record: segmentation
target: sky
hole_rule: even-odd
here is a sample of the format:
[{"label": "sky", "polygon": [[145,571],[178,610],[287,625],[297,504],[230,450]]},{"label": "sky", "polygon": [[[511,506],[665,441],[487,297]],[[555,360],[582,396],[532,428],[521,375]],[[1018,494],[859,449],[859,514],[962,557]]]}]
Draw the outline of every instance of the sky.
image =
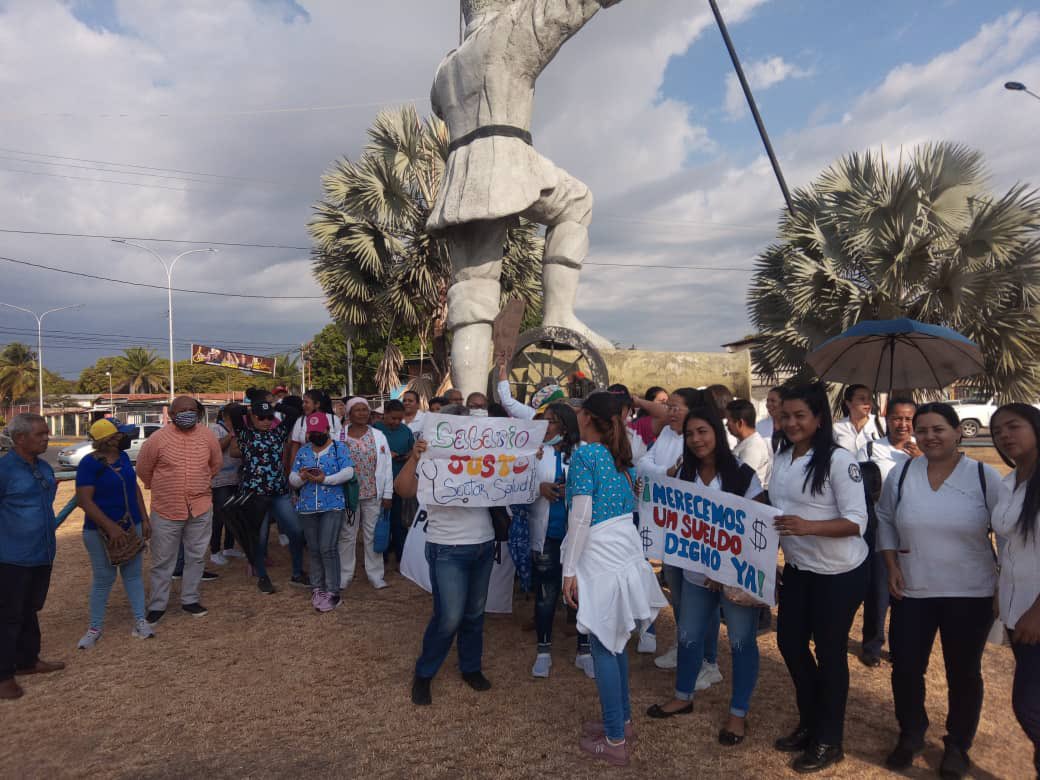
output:
[{"label": "sky", "polygon": [[[0,0],[0,258],[0,301],[38,311],[81,303],[83,307],[45,317],[45,366],[71,378],[101,356],[142,344],[166,355],[166,272],[147,250],[113,243],[105,235],[173,240],[143,242],[168,260],[198,246],[183,241],[279,245],[286,248],[216,246],[218,254],[188,254],[175,265],[173,287],[256,296],[241,298],[174,292],[176,359],[187,359],[189,341],[270,355],[302,343],[330,321],[310,271],[306,226],[324,172],[339,156],[357,157],[378,109],[410,102],[427,115],[430,83],[439,61],[458,41],[458,3],[454,0],[64,0]],[[597,15],[563,50],[538,81],[533,133],[538,150],[591,187],[596,199],[589,256],[578,300],[578,315],[610,340],[648,350],[712,351],[751,332],[745,301],[755,258],[773,239],[783,202],[706,0],[625,0]],[[1040,186],[1040,101],[1001,86],[1012,79],[1040,89],[1040,13],[1033,2],[958,0],[732,0],[720,2],[790,187],[803,187],[832,162],[850,152],[877,149],[894,158],[918,144],[950,139],[983,151],[995,190],[1021,181]],[[27,314],[0,307],[0,341],[35,341],[35,321]],[[25,262],[156,287],[133,286],[34,268]],[[37,235],[33,232],[88,234],[99,238]]]}]

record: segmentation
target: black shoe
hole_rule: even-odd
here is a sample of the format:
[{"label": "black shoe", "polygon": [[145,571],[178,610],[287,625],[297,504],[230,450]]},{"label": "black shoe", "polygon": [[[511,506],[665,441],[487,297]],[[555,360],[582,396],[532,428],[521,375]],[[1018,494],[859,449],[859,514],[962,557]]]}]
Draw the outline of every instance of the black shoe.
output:
[{"label": "black shoe", "polygon": [[173,580],[178,580],[182,579],[182,572],[174,572],[171,576],[172,581]]},{"label": "black shoe", "polygon": [[146,621],[153,626],[159,623],[165,614],[165,610],[150,610],[146,616]]},{"label": "black shoe", "polygon": [[800,755],[792,763],[792,769],[801,774],[811,773],[825,769],[844,760],[844,754],[841,745],[825,745],[817,743],[813,743]]},{"label": "black shoe", "polygon": [[876,668],[880,666],[881,660],[879,656],[869,653],[864,652],[859,655],[860,662],[865,666],[869,668]]},{"label": "black shoe", "polygon": [[201,577],[201,581],[206,582],[215,580],[219,578],[218,574],[208,571],[204,570]]},{"label": "black shoe", "polygon": [[776,750],[789,753],[802,752],[809,747],[811,740],[811,735],[810,730],[802,726],[798,726],[795,730],[788,735],[780,738],[773,743]]},{"label": "black shoe", "polygon": [[462,675],[463,680],[472,688],[477,691],[484,691],[489,690],[492,686],[490,681],[479,671],[476,672],[466,673]]},{"label": "black shoe", "polygon": [[412,703],[419,706],[428,706],[432,704],[431,689],[431,678],[425,678],[414,676],[411,694]]},{"label": "black shoe", "polygon": [[679,715],[689,714],[693,712],[693,703],[691,700],[687,705],[677,710],[671,711],[666,711],[659,705],[655,704],[648,708],[646,712],[648,717],[656,719],[664,719]]},{"label": "black shoe", "polygon": [[737,734],[724,728],[719,731],[718,738],[719,745],[730,747],[738,745],[743,742],[747,734],[748,728],[747,724],[745,723],[745,734]]},{"label": "black shoe", "polygon": [[291,577],[289,584],[294,587],[311,589],[311,585],[309,579],[306,575],[295,575]]},{"label": "black shoe", "polygon": [[953,745],[947,736],[944,740],[946,745],[939,770],[939,776],[945,780],[958,780],[966,776],[970,769],[971,763],[967,753],[954,744]]},{"label": "black shoe", "polygon": [[275,589],[269,577],[266,576],[262,577],[258,577],[257,586],[261,593],[268,595],[275,593]]},{"label": "black shoe", "polygon": [[906,740],[901,738],[895,747],[885,759],[885,767],[894,771],[903,771],[912,766],[915,757],[923,752],[923,745]]},{"label": "black shoe", "polygon": [[191,604],[186,604],[182,605],[182,610],[194,617],[202,617],[208,615],[208,610],[199,603],[193,603]]}]

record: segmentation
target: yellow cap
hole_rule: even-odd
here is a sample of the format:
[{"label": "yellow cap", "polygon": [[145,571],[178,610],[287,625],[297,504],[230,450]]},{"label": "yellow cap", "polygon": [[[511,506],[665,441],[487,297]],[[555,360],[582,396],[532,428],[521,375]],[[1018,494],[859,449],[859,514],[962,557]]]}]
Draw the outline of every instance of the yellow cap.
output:
[{"label": "yellow cap", "polygon": [[110,419],[100,419],[91,425],[88,432],[90,439],[94,441],[98,441],[119,433],[117,426]]}]

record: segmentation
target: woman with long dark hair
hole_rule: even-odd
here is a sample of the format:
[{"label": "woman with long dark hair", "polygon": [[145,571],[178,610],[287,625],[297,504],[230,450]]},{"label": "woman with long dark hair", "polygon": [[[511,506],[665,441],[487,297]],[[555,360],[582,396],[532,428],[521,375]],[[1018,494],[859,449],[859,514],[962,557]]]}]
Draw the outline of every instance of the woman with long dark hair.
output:
[{"label": "woman with long dark hair", "polygon": [[1016,717],[1034,746],[1034,765],[1040,777],[1040,518],[1040,471],[1037,467],[1040,456],[1040,410],[1026,404],[1014,403],[1000,407],[991,419],[991,432],[997,451],[1013,471],[1004,478],[1006,489],[992,516],[992,526],[1001,542],[999,585],[1000,617],[1009,632],[1016,663],[1013,686],[1012,703]]},{"label": "woman with long dark hair", "polygon": [[854,454],[864,447],[868,441],[875,441],[883,438],[872,415],[874,408],[871,389],[865,385],[855,384],[846,387],[843,393],[841,409],[846,416],[832,424],[835,442],[840,446]]},{"label": "woman with long dark hair", "polygon": [[603,719],[584,724],[580,749],[613,765],[628,765],[632,738],[626,645],[633,629],[653,621],[665,601],[649,563],[645,560],[640,536],[633,523],[635,478],[628,438],[620,414],[620,404],[615,396],[601,392],[586,397],[577,418],[585,445],[572,452],[567,481],[567,495],[570,511],[563,552],[564,598],[577,611],[578,631],[589,634]]},{"label": "woman with long dark hair", "polygon": [[835,444],[826,387],[819,383],[787,389],[783,393],[781,417],[786,439],[775,458],[769,489],[770,500],[780,513],[775,520],[785,558],[778,612],[778,645],[796,689],[799,722],[793,732],[775,742],[777,751],[800,753],[791,766],[800,773],[819,771],[844,759],[842,744],[849,679],[847,653],[848,635],[855,614],[864,597],[867,580],[867,547],[862,537],[868,521],[861,473],[853,455]]},{"label": "woman with long dark hair", "polygon": [[[736,604],[723,596],[721,586],[707,579],[704,575],[684,570],[681,613],[678,617],[679,648],[674,697],[663,705],[653,705],[646,713],[652,718],[665,718],[692,712],[696,679],[702,666],[706,643],[717,639],[719,606],[725,615],[733,663],[733,684],[728,720],[717,736],[721,745],[734,746],[743,741],[745,734],[745,721],[758,674],[759,658],[756,635],[759,611],[757,606]],[[700,407],[691,410],[684,421],[685,447],[679,478],[704,487],[752,499],[762,494],[763,488],[753,468],[738,461],[729,448],[722,422],[713,408]],[[714,630],[715,637],[707,636]]]},{"label": "woman with long dark hair", "polygon": [[[562,588],[561,548],[568,529],[568,516],[565,493],[567,472],[572,454],[582,440],[575,411],[568,403],[557,402],[550,405],[542,415],[548,426],[541,458],[538,462],[539,497],[529,509],[530,537],[530,552],[532,560],[532,579],[535,595],[534,615],[537,638],[537,655],[531,674],[535,677],[548,677],[552,664],[551,652],[553,621]],[[588,637],[579,633],[575,664],[584,669],[592,663]]]},{"label": "woman with long dark hair", "polygon": [[334,412],[331,398],[328,393],[317,389],[312,389],[305,392],[302,399],[302,413],[294,422],[291,429],[291,441],[289,451],[289,464],[293,462],[299,450],[307,441],[306,419],[310,416],[318,413],[325,414],[329,425],[329,433],[332,440],[341,440],[341,431],[342,423]]}]

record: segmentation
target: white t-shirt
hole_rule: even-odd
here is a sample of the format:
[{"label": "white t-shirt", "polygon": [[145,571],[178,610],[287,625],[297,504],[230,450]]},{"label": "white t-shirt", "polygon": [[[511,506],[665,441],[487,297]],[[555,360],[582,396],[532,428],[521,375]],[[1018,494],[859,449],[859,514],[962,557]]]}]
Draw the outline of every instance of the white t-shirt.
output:
[{"label": "white t-shirt", "polygon": [[[291,437],[291,441],[304,445],[307,441],[306,420],[309,415],[302,415],[294,425]],[[326,413],[330,426],[329,431],[330,437],[334,440],[341,440],[340,434],[342,426],[340,419],[335,415],[330,413]]]},{"label": "white t-shirt", "polygon": [[636,464],[639,473],[655,476],[665,476],[668,469],[672,468],[681,456],[683,452],[684,441],[682,436],[674,431],[670,426],[665,426],[650,449]]},{"label": "white t-shirt", "polygon": [[428,523],[427,530],[427,540],[436,544],[453,545],[478,544],[494,540],[494,533],[489,511],[485,508],[474,508],[426,506]]},{"label": "white t-shirt", "polygon": [[775,455],[770,481],[770,501],[780,514],[798,515],[809,521],[821,521],[842,518],[858,524],[860,535],[837,538],[810,536],[781,536],[781,544],[786,562],[798,569],[826,575],[846,573],[858,567],[867,557],[868,549],[862,537],[867,524],[866,498],[859,468],[851,453],[838,447],[832,453],[829,475],[820,494],[812,494],[811,480],[806,485],[807,471],[812,452],[793,460],[793,447]]},{"label": "white t-shirt", "polygon": [[769,445],[770,441],[774,432],[774,425],[772,417],[768,416],[760,420],[756,423],[756,430]]},{"label": "white t-shirt", "polygon": [[1016,470],[1003,478],[1004,490],[992,516],[992,526],[998,537],[1000,552],[999,592],[1000,617],[1008,629],[1013,629],[1021,617],[1040,597],[1040,527],[1028,539],[1019,532],[1017,526],[1026,491],[1028,480],[1016,487]]},{"label": "white t-shirt", "polygon": [[742,462],[753,468],[762,486],[768,487],[772,465],[772,455],[768,442],[756,431],[743,440],[739,442],[733,450],[733,454]]},{"label": "white t-shirt", "polygon": [[[763,487],[756,475],[753,476],[749,485],[743,496],[744,498],[753,499],[763,492]],[[695,585],[704,586],[707,578],[704,574],[683,569],[683,578]],[[722,486],[721,477],[717,475],[707,487],[722,492]],[[694,485],[703,485],[698,474],[691,483]]]},{"label": "white t-shirt", "polygon": [[426,413],[419,410],[411,422],[406,422],[407,427],[415,434],[421,433],[424,425]]},{"label": "white t-shirt", "polygon": [[902,497],[897,506],[898,484],[903,467],[892,471],[886,481],[877,507],[878,521],[877,550],[896,550],[905,583],[904,595],[913,598],[967,597],[988,597],[995,593],[997,580],[994,554],[988,535],[991,511],[995,509],[1005,489],[997,471],[988,465],[983,466],[987,487],[984,499],[980,481],[977,462],[963,455],[951,474],[938,490],[933,490],[928,480],[926,457],[911,460],[902,489]]},{"label": "white t-shirt", "polygon": [[880,440],[882,436],[875,422],[875,418],[872,414],[867,420],[862,429],[857,431],[851,420],[847,416],[833,424],[833,434],[835,443],[853,454],[858,453],[861,448],[865,447],[866,442]]},{"label": "white t-shirt", "polygon": [[894,468],[910,459],[909,455],[901,449],[893,447],[888,437],[875,441],[864,446],[856,453],[856,457],[859,462],[872,462],[878,466],[883,482]]}]

